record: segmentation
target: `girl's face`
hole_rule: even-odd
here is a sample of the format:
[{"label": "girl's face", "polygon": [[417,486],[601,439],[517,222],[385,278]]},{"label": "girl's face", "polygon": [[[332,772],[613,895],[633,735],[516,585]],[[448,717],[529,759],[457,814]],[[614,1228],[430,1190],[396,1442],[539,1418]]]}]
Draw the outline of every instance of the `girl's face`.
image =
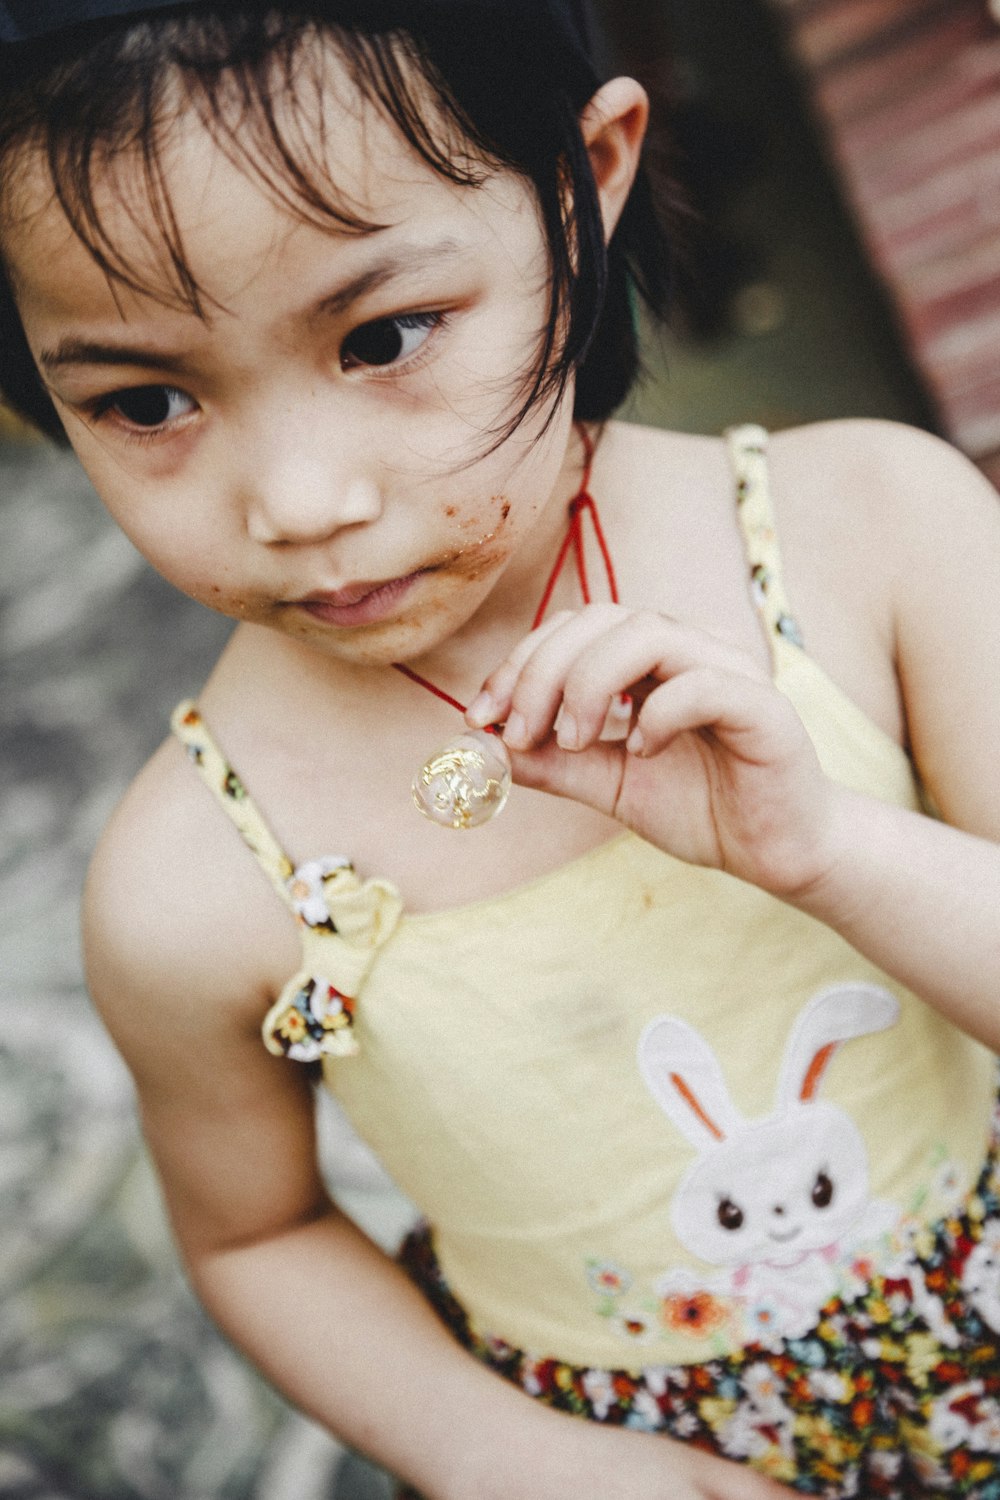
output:
[{"label": "girl's face", "polygon": [[[25,172],[4,247],[29,343],[75,450],[108,509],[139,550],[179,589],[226,615],[267,626],[345,661],[374,664],[420,655],[462,627],[488,598],[518,598],[552,545],[554,523],[534,524],[561,483],[569,426],[568,402],[542,437],[539,411],[492,454],[490,434],[510,412],[536,354],[547,311],[547,255],[532,193],[520,179],[504,172],[477,188],[454,186],[417,158],[388,122],[356,97],[344,79],[325,104],[330,176],[340,196],[378,229],[358,235],[302,222],[231,162],[198,120],[186,118],[172,130],[166,180],[188,261],[205,293],[205,317],[110,282],[76,238],[39,172]],[[119,256],[153,292],[167,292],[162,250],[135,161],[119,157],[101,185],[98,208]]]}]

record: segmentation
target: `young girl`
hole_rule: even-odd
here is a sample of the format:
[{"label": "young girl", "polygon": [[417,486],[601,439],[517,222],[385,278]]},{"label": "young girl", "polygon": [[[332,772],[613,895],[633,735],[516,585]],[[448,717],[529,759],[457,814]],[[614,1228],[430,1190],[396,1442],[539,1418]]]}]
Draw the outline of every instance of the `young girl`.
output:
[{"label": "young girl", "polygon": [[[833,1496],[1000,1495],[1000,1173],[992,1131],[1000,1018],[1000,521],[993,492],[962,459],[928,436],[871,422],[703,439],[605,423],[636,373],[630,285],[658,299],[659,248],[638,166],[647,102],[634,82],[596,79],[569,0],[335,0],[291,6],[11,0],[0,5],[4,389],[13,405],[74,447],[111,514],[150,561],[182,590],[239,623],[215,670],[125,798],[95,855],[85,905],[93,993],[133,1072],[172,1221],[194,1285],[218,1323],[296,1403],[434,1500],[760,1500],[792,1491]],[[394,1263],[328,1201],[315,1160],[314,1066],[427,1220]]]}]

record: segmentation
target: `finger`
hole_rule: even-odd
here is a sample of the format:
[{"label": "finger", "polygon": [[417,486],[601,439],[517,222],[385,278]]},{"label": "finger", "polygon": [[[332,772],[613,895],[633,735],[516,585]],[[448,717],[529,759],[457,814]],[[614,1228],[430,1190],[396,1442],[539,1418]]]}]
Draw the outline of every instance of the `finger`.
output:
[{"label": "finger", "polygon": [[525,752],[511,751],[513,779],[520,785],[587,804],[609,816],[613,815],[621,793],[622,779],[627,760],[619,746],[597,745],[585,754],[564,751],[551,736],[543,745]]},{"label": "finger", "polygon": [[[621,619],[585,644],[565,673],[559,724],[559,741],[564,748],[585,749],[602,737],[610,705],[627,689],[640,704],[656,683],[697,667],[710,667],[770,682],[756,662],[739,648],[719,638],[655,612],[638,612]],[[540,651],[535,658],[539,670],[548,665],[547,655]],[[520,689],[514,695],[520,709]]]},{"label": "finger", "polygon": [[[522,749],[541,742],[551,731],[560,706],[565,675],[575,659],[588,644],[620,619],[624,611],[615,605],[592,605],[583,610],[565,613],[532,633],[518,644],[504,664],[487,680],[486,689],[497,717],[506,720],[504,739],[511,748]],[[474,706],[478,714],[481,710],[478,700]]]},{"label": "finger", "polygon": [[724,745],[746,761],[763,764],[787,753],[805,733],[791,705],[771,683],[713,666],[702,666],[682,672],[657,688],[644,700],[626,747],[631,754],[645,757],[661,753],[677,735],[691,730],[710,729]]},{"label": "finger", "polygon": [[479,692],[466,710],[466,720],[472,727],[481,728],[504,720],[509,709],[511,693],[523,667],[539,644],[574,616],[576,612],[560,611],[549,618],[520,640],[501,664],[485,679]]}]

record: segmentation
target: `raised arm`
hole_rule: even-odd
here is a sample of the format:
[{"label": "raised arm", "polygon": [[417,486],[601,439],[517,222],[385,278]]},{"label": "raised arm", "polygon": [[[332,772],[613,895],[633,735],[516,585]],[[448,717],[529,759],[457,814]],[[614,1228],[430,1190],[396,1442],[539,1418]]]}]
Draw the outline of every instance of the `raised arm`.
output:
[{"label": "raised arm", "polygon": [[[919,773],[946,823],[848,791],[825,776],[800,719],[756,658],[717,637],[655,612],[602,606],[554,618],[519,644],[485,683],[486,697],[473,705],[472,722],[506,721],[518,781],[591,803],[677,857],[734,874],[815,915],[965,1030],[1000,1051],[1000,672],[1000,501],[972,465],[934,438],[885,424],[851,424],[843,442],[868,445],[873,459],[867,494],[845,493],[842,527],[849,534],[878,513],[879,567],[890,582],[884,619],[872,620],[865,639],[880,640],[898,678],[909,744]],[[628,747],[597,740],[612,699],[630,691],[638,710]],[[844,553],[842,609],[862,607]]]},{"label": "raised arm", "polygon": [[853,944],[994,1049],[1000,1051],[1000,526],[1000,496],[968,463],[936,439],[888,428],[894,481],[878,498],[893,510],[895,659],[911,752],[923,784],[944,821],[940,822],[844,793],[832,808],[827,868],[797,898],[799,905],[841,931]]},{"label": "raised arm", "polygon": [[84,904],[88,970],[95,999],[135,1078],[145,1133],[157,1165],[176,1238],[196,1291],[219,1326],[296,1406],[435,1500],[653,1500],[776,1500],[787,1492],[744,1469],[662,1438],[615,1432],[545,1409],[480,1365],[458,1346],[402,1272],[330,1203],[316,1167],[312,1089],[297,1065],[269,1056],[258,1033],[275,977],[293,969],[298,951],[291,923],[229,829],[194,784],[196,813],[185,795],[165,795],[157,762],[115,820],[92,866]]}]

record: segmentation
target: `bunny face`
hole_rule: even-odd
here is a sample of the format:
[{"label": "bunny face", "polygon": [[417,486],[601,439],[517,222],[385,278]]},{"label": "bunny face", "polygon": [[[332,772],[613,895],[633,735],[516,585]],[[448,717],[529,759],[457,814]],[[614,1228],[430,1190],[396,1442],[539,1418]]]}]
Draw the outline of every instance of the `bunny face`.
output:
[{"label": "bunny face", "polygon": [[860,1132],[844,1111],[816,1096],[832,1056],[843,1043],[891,1027],[899,1016],[898,1000],[882,987],[859,983],[835,986],[814,995],[800,1011],[784,1049],[774,1112],[762,1119],[746,1120],[731,1099],[719,1061],[704,1038],[682,1019],[665,1014],[648,1023],[639,1042],[638,1062],[648,1089],[670,1120],[700,1154],[681,1182],[671,1208],[671,1219],[679,1241],[709,1264],[726,1266],[793,1265],[804,1256],[828,1249],[861,1219],[870,1205],[867,1154]]},{"label": "bunny face", "polygon": [[777,1116],[748,1124],[736,1138],[718,1142],[697,1159],[683,1180],[671,1205],[671,1221],[679,1241],[702,1260],[715,1265],[787,1264],[832,1244],[865,1212],[869,1190],[867,1156],[859,1131],[840,1109],[820,1102],[790,1107]]}]

